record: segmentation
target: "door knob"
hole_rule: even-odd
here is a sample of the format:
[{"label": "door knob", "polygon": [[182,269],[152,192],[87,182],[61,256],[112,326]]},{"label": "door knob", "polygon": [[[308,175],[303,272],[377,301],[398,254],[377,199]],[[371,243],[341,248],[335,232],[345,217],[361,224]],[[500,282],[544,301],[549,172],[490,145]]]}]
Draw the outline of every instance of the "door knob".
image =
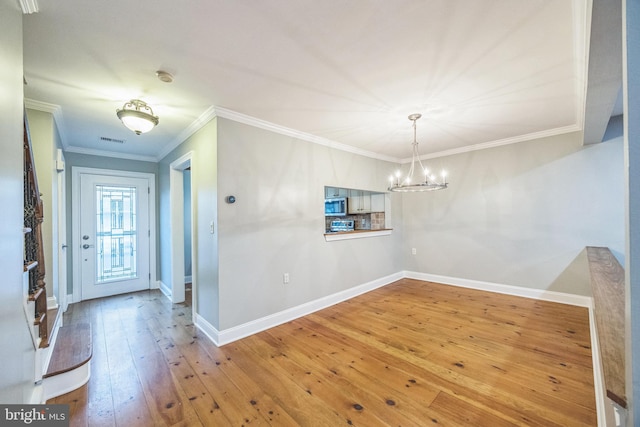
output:
[{"label": "door knob", "polygon": [[87,249],[91,247],[93,247],[93,245],[85,244],[82,245],[83,249]]},{"label": "door knob", "polygon": [[87,240],[91,237],[88,235],[83,235],[82,238],[83,240]]}]

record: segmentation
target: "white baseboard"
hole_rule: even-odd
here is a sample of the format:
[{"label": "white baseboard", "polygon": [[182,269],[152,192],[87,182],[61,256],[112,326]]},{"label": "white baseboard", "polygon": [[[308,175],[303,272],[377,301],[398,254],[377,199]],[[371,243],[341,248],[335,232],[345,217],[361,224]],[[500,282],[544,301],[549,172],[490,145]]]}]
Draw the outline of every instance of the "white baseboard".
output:
[{"label": "white baseboard", "polygon": [[161,281],[157,280],[156,281],[152,281],[150,284],[150,289],[159,289]]},{"label": "white baseboard", "polygon": [[590,308],[591,306],[591,297],[545,290],[509,285],[450,277],[418,272],[404,271],[402,277],[462,287],[522,297],[566,304]]},{"label": "white baseboard", "polygon": [[157,288],[159,288],[162,293],[171,301],[172,299],[172,290],[165,284],[160,280],[159,280],[155,283],[157,283]]},{"label": "white baseboard", "polygon": [[595,321],[594,308],[593,303],[589,308],[590,336],[591,338],[592,362],[594,381],[594,388],[597,413],[597,426],[607,427],[607,419],[613,416],[613,414],[608,412],[613,410],[612,406],[607,406],[607,401],[602,368],[597,330],[597,326]]},{"label": "white baseboard", "polygon": [[220,334],[218,330],[207,321],[203,317],[196,313],[194,317],[194,322],[195,326],[199,329],[218,347],[222,345],[219,341],[219,336]]},{"label": "white baseboard", "polygon": [[[221,346],[287,322],[347,300],[370,291],[387,285],[403,278],[409,278],[480,290],[555,302],[590,308],[592,303],[590,297],[536,289],[456,278],[408,271],[403,271],[330,295],[236,326],[219,331],[197,313],[195,315],[195,325],[212,340],[216,346]],[[160,281],[160,289],[170,298],[170,289]]]},{"label": "white baseboard", "polygon": [[63,313],[59,310],[57,314],[58,319],[54,323],[53,331],[49,331],[49,346],[43,349],[41,349],[42,353],[42,375],[44,375],[47,371],[51,360],[52,354],[56,344],[58,332],[63,325]]},{"label": "white baseboard", "polygon": [[330,295],[252,321],[220,331],[217,330],[203,319],[196,315],[196,326],[200,328],[218,347],[287,322],[328,307],[389,284],[402,278],[402,273],[396,273],[391,275]]},{"label": "white baseboard", "polygon": [[58,302],[56,297],[54,296],[51,296],[47,297],[47,310],[56,309],[58,308]]},{"label": "white baseboard", "polygon": [[26,403],[28,404],[37,405],[44,404],[47,402],[46,401],[44,397],[44,388],[42,384],[36,384],[33,389]]},{"label": "white baseboard", "polygon": [[44,390],[43,392],[45,401],[77,389],[87,383],[90,378],[90,368],[91,360],[71,370],[48,378],[44,378],[43,383]]}]

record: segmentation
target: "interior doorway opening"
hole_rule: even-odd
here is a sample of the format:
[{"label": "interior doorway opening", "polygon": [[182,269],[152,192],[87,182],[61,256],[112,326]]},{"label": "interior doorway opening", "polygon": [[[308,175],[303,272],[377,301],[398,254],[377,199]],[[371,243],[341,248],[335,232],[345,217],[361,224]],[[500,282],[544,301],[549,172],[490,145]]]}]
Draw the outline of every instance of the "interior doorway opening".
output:
[{"label": "interior doorway opening", "polygon": [[[173,303],[192,303],[194,316],[197,311],[195,305],[197,290],[197,282],[196,271],[193,254],[194,246],[192,227],[194,214],[192,192],[192,152],[189,152],[170,164],[170,187],[171,267],[171,299]],[[186,297],[190,297],[191,301],[186,301]],[[187,276],[187,272],[192,273]]]}]

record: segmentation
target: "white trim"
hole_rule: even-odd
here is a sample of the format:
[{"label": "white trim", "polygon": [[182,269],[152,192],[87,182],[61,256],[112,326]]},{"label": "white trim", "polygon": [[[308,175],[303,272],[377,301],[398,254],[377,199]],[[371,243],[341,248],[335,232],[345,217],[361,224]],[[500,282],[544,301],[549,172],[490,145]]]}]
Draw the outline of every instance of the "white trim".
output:
[{"label": "white trim", "polygon": [[392,234],[392,229],[387,230],[371,231],[353,232],[349,232],[329,234],[324,235],[326,241],[328,242],[344,240],[356,239],[373,237],[386,236]]},{"label": "white trim", "polygon": [[68,308],[68,305],[73,303],[77,301],[74,300],[74,295],[72,292],[71,294],[67,294],[65,303],[64,310],[62,311],[66,312]]},{"label": "white trim", "polygon": [[199,329],[218,347],[223,345],[219,343],[219,331],[205,319],[200,315],[196,313],[194,316],[194,322],[195,326]]},{"label": "white trim", "polygon": [[73,146],[69,146],[64,150],[67,152],[83,154],[113,158],[117,158],[157,163],[157,160],[155,156],[148,156],[118,152],[102,150]]},{"label": "white trim", "polygon": [[37,405],[38,404],[44,404],[47,402],[44,398],[44,387],[40,384],[36,384],[33,389],[29,398],[27,404]]},{"label": "white trim", "polygon": [[198,314],[194,314],[194,324],[211,339],[216,346],[221,346],[287,322],[347,300],[375,289],[385,286],[403,278],[407,278],[503,294],[560,303],[589,308],[591,321],[592,298],[579,295],[500,284],[408,271],[403,271],[330,295],[236,326],[219,331]]},{"label": "white trim", "polygon": [[[565,134],[582,130],[581,126],[574,124],[568,126],[536,132],[488,142],[441,151],[420,156],[420,160],[426,160],[481,150],[528,141]],[[411,162],[412,158],[404,158],[406,159],[397,160],[395,161],[403,164]]]},{"label": "white trim", "polygon": [[39,11],[39,7],[37,1],[38,0],[19,0],[19,1],[23,14],[29,14],[36,13]]},{"label": "white trim", "polygon": [[593,297],[592,302],[589,308],[589,319],[591,346],[592,360],[594,383],[594,390],[596,403],[597,425],[600,427],[607,427],[607,409],[606,405],[604,380],[601,361],[598,335],[593,303]]},{"label": "white trim", "polygon": [[307,133],[279,125],[234,111],[221,107],[215,107],[215,114],[220,117],[249,125],[283,135],[324,146],[367,157],[396,163],[400,160],[394,157],[388,156],[365,150]]},{"label": "white trim", "polygon": [[49,331],[49,346],[40,350],[42,350],[42,372],[40,378],[48,371],[49,365],[53,354],[53,350],[55,347],[59,330],[63,325],[63,313],[58,309],[56,320],[54,323],[53,331]]},{"label": "white trim", "polygon": [[171,294],[171,290],[167,285],[162,282],[162,280],[158,280],[157,283],[158,287],[163,294],[171,301],[172,297]]},{"label": "white trim", "polygon": [[535,289],[518,286],[500,284],[438,275],[417,272],[405,271],[402,277],[461,287],[522,297],[579,306],[587,308],[591,306],[591,297],[540,289]]},{"label": "white trim", "polygon": [[210,106],[195,120],[173,140],[160,151],[156,157],[156,161],[159,161],[170,153],[179,146],[191,136],[206,125],[211,120],[216,117],[216,109],[214,106]]},{"label": "white trim", "polygon": [[204,331],[208,336],[216,336],[217,340],[216,345],[221,346],[298,318],[328,307],[381,287],[385,286],[402,278],[402,273],[397,273],[332,294],[261,318],[239,325],[218,332],[215,328]]},{"label": "white trim", "polygon": [[55,296],[48,296],[47,299],[47,310],[56,309],[58,308],[58,304],[57,299]]},{"label": "white trim", "polygon": [[68,146],[66,134],[65,129],[64,121],[62,113],[62,108],[58,105],[35,100],[27,98],[25,98],[24,101],[25,108],[49,113],[53,115],[54,121],[56,125],[63,149],[67,150]]},{"label": "white trim", "polygon": [[[185,301],[185,290],[184,273],[185,269],[184,248],[184,171],[191,166],[192,159],[195,153],[191,150],[169,164],[169,168],[170,178],[170,187],[169,191],[170,203],[170,242],[169,246],[171,265],[171,294],[173,303],[180,303]],[[193,223],[193,196],[191,201],[192,225]],[[194,254],[193,240],[192,242],[191,253]],[[194,288],[191,292],[195,292]]]},{"label": "white trim", "polygon": [[72,299],[68,299],[67,303],[82,301],[80,270],[79,266],[81,261],[80,252],[77,248],[80,248],[80,232],[78,228],[80,225],[80,216],[78,202],[80,199],[80,174],[91,174],[138,178],[147,180],[149,188],[149,228],[150,232],[149,239],[149,272],[150,276],[149,287],[151,290],[151,284],[156,282],[156,236],[157,232],[156,223],[156,175],[153,173],[136,172],[73,166],[72,171],[72,237],[73,257],[72,261],[73,287]]},{"label": "white trim", "polygon": [[[220,117],[305,141],[362,156],[395,163],[410,163],[411,158],[402,159],[365,150],[307,133],[279,125],[218,106],[212,106],[204,112],[202,116],[197,120],[158,156],[160,160],[189,136],[199,129],[196,124],[201,127],[214,117]],[[578,123],[562,127],[502,139],[428,154],[421,156],[422,160],[437,158],[502,146],[548,137],[555,136],[582,130],[582,124]]]},{"label": "white trim", "polygon": [[583,129],[587,108],[588,74],[591,36],[592,16],[593,1],[572,0],[573,22],[578,25],[574,25],[574,58],[578,59],[574,61],[575,69],[575,83],[576,99],[576,116],[575,118],[576,124]]},{"label": "white trim", "polygon": [[87,362],[69,371],[48,377],[43,379],[44,397],[45,401],[50,399],[70,392],[77,389],[87,383],[90,378],[90,368],[91,360],[88,360]]}]

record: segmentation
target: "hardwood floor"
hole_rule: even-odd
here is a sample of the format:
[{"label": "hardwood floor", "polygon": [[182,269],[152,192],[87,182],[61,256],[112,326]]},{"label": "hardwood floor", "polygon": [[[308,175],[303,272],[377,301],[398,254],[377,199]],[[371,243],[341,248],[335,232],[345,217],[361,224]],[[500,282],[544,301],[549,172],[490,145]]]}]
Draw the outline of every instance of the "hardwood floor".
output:
[{"label": "hardwood floor", "polygon": [[65,316],[65,322],[91,321],[94,347],[91,378],[87,386],[48,402],[71,404],[72,426],[122,426],[173,425],[236,426],[247,425],[300,426],[501,426],[524,425],[547,426],[596,426],[595,402],[587,309],[406,279],[283,325],[218,348],[192,325],[190,305],[173,305],[158,291],[148,291],[73,304]]}]

